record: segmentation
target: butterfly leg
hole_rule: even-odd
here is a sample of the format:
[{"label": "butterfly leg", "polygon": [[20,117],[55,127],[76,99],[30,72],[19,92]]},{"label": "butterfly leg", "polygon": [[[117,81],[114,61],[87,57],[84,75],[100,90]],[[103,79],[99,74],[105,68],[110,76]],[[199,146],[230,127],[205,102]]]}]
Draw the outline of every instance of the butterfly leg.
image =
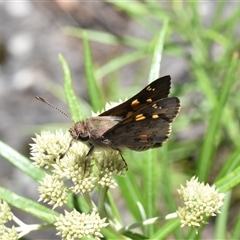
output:
[{"label": "butterfly leg", "polygon": [[128,165],[124,158],[120,149],[116,149],[119,153],[125,165],[126,169],[127,171],[128,169]]},{"label": "butterfly leg", "polygon": [[91,155],[92,155],[94,148],[94,147],[95,146],[91,145],[89,150],[87,154],[86,153],[86,158],[90,156]]},{"label": "butterfly leg", "polygon": [[73,138],[70,142],[68,147],[64,153],[60,154],[59,158],[62,159],[66,154],[69,150],[73,143],[74,139]]},{"label": "butterfly leg", "polygon": [[84,173],[86,173],[87,165],[88,157],[91,156],[94,150],[94,146],[92,145],[91,145],[89,150],[85,157],[84,164]]}]

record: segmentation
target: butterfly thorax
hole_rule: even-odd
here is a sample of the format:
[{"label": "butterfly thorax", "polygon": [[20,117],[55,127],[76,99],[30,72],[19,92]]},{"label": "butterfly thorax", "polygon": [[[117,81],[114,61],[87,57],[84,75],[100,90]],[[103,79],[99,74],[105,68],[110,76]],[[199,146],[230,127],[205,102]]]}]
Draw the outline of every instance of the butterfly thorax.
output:
[{"label": "butterfly thorax", "polygon": [[123,120],[123,117],[109,116],[99,116],[95,117],[89,118],[84,121],[78,122],[74,124],[74,125],[69,131],[74,140],[78,140],[86,143],[91,146],[107,147],[111,147],[111,142],[104,138],[104,133],[106,132],[118,123]]}]

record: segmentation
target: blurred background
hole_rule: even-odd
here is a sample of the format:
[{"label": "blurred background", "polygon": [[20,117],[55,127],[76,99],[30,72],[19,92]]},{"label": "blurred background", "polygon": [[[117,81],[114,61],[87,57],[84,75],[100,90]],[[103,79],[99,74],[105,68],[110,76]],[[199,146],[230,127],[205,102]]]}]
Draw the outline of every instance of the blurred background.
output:
[{"label": "blurred background", "polygon": [[[70,67],[75,91],[78,96],[86,102],[86,108],[90,113],[91,108],[88,104],[88,98],[86,90],[82,41],[76,29],[90,29],[89,36],[91,43],[92,55],[96,70],[96,78],[106,100],[117,100],[135,93],[147,84],[148,75],[152,57],[151,52],[151,44],[161,28],[163,19],[166,15],[170,16],[170,23],[171,29],[167,38],[161,65],[161,75],[172,75],[172,94],[181,98],[182,106],[179,123],[174,127],[172,141],[177,141],[189,144],[185,154],[178,156],[185,161],[178,168],[191,170],[191,166],[198,155],[198,148],[206,130],[207,117],[213,106],[208,86],[201,79],[208,77],[215,96],[220,88],[233,52],[239,51],[240,9],[239,2],[218,3],[217,1],[200,1],[197,5],[188,3],[159,1],[148,3],[141,1],[130,1],[128,7],[124,4],[105,1],[61,1],[34,2],[28,1],[23,2],[1,1],[0,6],[0,140],[29,158],[29,144],[35,132],[39,132],[45,123],[50,128],[51,124],[60,124],[68,129],[72,123],[63,115],[35,99],[36,94],[43,97],[68,114],[68,108],[64,101],[63,88],[63,72],[58,57],[59,52],[65,57]],[[0,184],[16,193],[36,200],[38,199],[37,184],[6,161],[0,156]],[[238,120],[239,108],[236,103],[239,89],[239,82],[235,82],[229,103],[232,107],[228,116],[233,116],[231,126],[224,125],[223,130],[218,137],[219,148],[216,155],[220,167],[224,157],[236,147],[239,134],[239,124]],[[109,65],[107,69],[102,67],[114,59],[129,55],[124,64],[120,67]],[[29,235],[34,239],[45,236],[49,239],[60,239],[55,236],[55,232],[47,230],[43,233]],[[119,86],[122,91],[112,91],[113,82]],[[215,166],[210,179],[214,177],[219,168]],[[99,36],[97,31],[110,34],[105,36]],[[27,216],[23,216],[26,222],[33,221]],[[110,36],[116,37],[111,40]]]}]

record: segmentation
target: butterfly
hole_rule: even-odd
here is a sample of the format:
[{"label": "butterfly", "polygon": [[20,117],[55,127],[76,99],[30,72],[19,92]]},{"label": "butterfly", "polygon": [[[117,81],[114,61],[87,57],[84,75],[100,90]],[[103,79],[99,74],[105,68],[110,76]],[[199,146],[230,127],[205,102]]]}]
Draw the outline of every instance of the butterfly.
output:
[{"label": "butterfly", "polygon": [[[105,149],[113,149],[118,151],[127,167],[127,165],[122,155],[122,149],[127,148],[136,151],[144,151],[149,149],[161,147],[163,143],[167,140],[171,132],[171,128],[172,122],[179,112],[181,107],[179,99],[176,97],[168,97],[171,86],[171,78],[169,75],[161,77],[151,83],[138,93],[126,101],[106,111],[95,117],[91,117],[85,120],[77,122],[74,125],[69,131],[72,137],[72,139],[67,149],[61,158],[66,154],[74,141],[80,141],[85,143],[90,147],[86,157],[90,156],[96,147],[99,147]],[[66,114],[42,98],[37,95],[37,99],[55,108],[67,116]]]},{"label": "butterfly", "polygon": [[119,151],[120,155],[126,164],[121,151],[125,148],[137,151],[143,151],[154,148],[160,147],[168,138],[171,131],[172,122],[180,110],[180,100],[176,97],[168,97],[171,85],[171,76],[165,76],[157,79],[148,85],[138,93],[126,101],[106,111],[95,117],[91,117],[83,121],[77,122],[69,131],[73,140],[84,142],[89,146],[88,157],[96,147],[112,149]]}]

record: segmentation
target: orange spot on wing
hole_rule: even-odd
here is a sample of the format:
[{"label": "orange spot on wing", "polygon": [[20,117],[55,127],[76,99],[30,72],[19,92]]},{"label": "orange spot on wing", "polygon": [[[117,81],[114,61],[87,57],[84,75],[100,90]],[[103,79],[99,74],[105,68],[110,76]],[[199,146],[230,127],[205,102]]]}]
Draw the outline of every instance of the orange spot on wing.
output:
[{"label": "orange spot on wing", "polygon": [[155,114],[153,115],[152,116],[153,119],[159,118],[160,117],[156,114]]},{"label": "orange spot on wing", "polygon": [[134,113],[131,111],[127,113],[126,117],[128,117],[132,115]]},{"label": "orange spot on wing", "polygon": [[145,119],[146,117],[142,114],[140,114],[136,116],[135,119],[136,121],[140,121]]},{"label": "orange spot on wing", "polygon": [[138,138],[139,138],[139,142],[148,142],[149,135],[145,134],[141,134],[143,135],[139,135]]},{"label": "orange spot on wing", "polygon": [[134,99],[136,100],[132,101],[131,106],[135,106],[139,104],[140,102],[139,103],[138,99]]}]

